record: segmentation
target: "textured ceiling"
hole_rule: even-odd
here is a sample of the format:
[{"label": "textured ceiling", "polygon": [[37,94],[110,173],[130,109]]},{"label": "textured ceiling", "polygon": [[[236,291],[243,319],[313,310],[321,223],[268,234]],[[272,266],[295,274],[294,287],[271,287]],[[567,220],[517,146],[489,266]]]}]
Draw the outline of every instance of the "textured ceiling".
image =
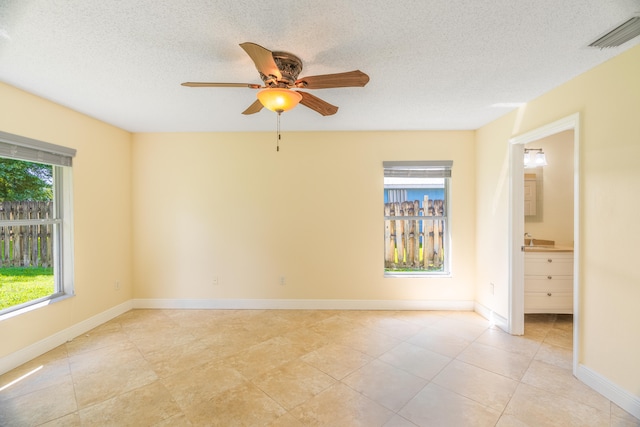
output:
[{"label": "textured ceiling", "polygon": [[372,78],[366,87],[316,90],[312,93],[341,108],[336,115],[324,117],[301,105],[282,115],[282,130],[377,130],[476,129],[514,108],[494,104],[527,102],[639,43],[639,37],[617,48],[601,50],[586,47],[592,40],[640,11],[639,0],[424,0],[410,1],[360,0],[338,1],[306,0],[269,2],[240,0],[0,0],[0,81],[35,94],[130,131],[274,131],[277,115],[267,110],[247,117],[240,113],[255,100],[255,90],[244,88],[187,88],[179,85],[186,81],[262,83],[253,63],[238,44],[249,41],[273,50],[291,51],[302,59],[304,66],[301,76],[361,70]]}]

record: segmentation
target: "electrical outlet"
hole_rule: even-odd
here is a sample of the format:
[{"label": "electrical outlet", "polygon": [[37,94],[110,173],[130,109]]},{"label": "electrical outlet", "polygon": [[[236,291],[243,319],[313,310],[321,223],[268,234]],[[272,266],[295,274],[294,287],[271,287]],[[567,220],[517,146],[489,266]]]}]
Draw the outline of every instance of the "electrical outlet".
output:
[{"label": "electrical outlet", "polygon": [[490,291],[491,295],[494,295],[495,290],[495,286],[494,283],[490,282],[489,287],[490,285]]},{"label": "electrical outlet", "polygon": [[285,276],[280,276],[280,280],[279,281],[280,285],[284,286],[286,283],[286,281]]},{"label": "electrical outlet", "polygon": [[114,283],[114,290],[120,290],[120,283],[117,279]]},{"label": "electrical outlet", "polygon": [[218,276],[214,276],[212,279],[212,285],[214,285],[214,286],[219,284],[219,280]]}]

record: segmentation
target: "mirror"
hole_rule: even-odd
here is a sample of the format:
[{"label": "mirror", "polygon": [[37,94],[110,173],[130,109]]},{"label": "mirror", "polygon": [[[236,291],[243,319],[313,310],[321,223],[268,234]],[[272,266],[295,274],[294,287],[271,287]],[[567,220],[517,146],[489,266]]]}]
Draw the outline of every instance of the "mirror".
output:
[{"label": "mirror", "polygon": [[536,168],[529,168],[525,169],[524,184],[524,202],[525,222],[538,222],[542,221],[543,195],[543,167],[538,167]]}]

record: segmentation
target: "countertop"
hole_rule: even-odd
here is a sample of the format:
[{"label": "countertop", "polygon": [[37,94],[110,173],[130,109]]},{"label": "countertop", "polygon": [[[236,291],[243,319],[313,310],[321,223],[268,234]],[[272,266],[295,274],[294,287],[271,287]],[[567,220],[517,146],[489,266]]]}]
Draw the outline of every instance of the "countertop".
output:
[{"label": "countertop", "polygon": [[565,246],[524,246],[524,251],[527,252],[572,252],[574,251],[573,247]]}]

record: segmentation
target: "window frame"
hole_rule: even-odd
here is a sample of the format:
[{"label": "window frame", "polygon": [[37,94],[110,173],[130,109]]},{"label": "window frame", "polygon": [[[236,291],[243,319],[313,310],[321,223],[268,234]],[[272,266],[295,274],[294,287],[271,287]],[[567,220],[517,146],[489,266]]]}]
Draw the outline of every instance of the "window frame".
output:
[{"label": "window frame", "polygon": [[4,226],[35,225],[52,225],[52,262],[54,277],[54,292],[49,295],[19,304],[0,310],[0,321],[31,310],[73,296],[74,292],[73,206],[72,160],[77,150],[0,131],[0,157],[12,160],[47,164],[52,166],[53,208],[53,219],[1,220],[0,225]]},{"label": "window frame", "polygon": [[[417,214],[412,216],[389,216],[383,215],[385,227],[384,237],[385,241],[383,252],[387,251],[387,222],[392,220],[419,221],[435,220],[443,221],[442,245],[444,249],[444,258],[441,271],[433,271],[418,269],[410,271],[398,271],[388,270],[386,264],[386,254],[383,254],[383,269],[385,278],[405,278],[409,277],[430,278],[436,278],[451,277],[452,256],[451,243],[451,173],[454,161],[383,161],[383,178],[394,177],[444,178],[444,199],[442,216],[426,216]],[[383,181],[383,198],[388,189]],[[420,232],[420,237],[424,247],[424,232]],[[406,187],[410,188],[420,188],[418,187]]]}]

